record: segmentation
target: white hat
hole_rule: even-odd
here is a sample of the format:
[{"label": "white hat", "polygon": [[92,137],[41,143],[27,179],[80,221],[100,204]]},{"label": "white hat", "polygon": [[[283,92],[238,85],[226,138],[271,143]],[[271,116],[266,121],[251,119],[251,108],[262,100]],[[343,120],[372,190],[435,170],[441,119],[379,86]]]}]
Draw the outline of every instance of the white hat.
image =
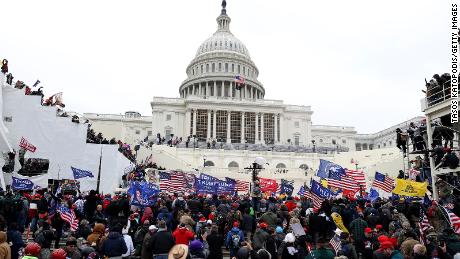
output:
[{"label": "white hat", "polygon": [[212,224],[212,220],[207,220],[206,224],[207,223],[208,224]]},{"label": "white hat", "polygon": [[295,241],[295,237],[293,233],[288,233],[285,237],[284,242],[289,243],[294,243]]},{"label": "white hat", "polygon": [[154,231],[159,229],[154,225],[151,225],[150,227],[149,225],[149,231]]}]

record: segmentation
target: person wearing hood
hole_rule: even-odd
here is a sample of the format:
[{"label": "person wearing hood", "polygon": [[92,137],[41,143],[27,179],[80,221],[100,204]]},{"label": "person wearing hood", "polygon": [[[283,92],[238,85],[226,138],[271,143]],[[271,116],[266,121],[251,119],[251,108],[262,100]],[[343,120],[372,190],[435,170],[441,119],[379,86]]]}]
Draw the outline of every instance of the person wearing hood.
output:
[{"label": "person wearing hood", "polygon": [[124,240],[121,234],[120,235],[121,230],[121,226],[117,225],[111,229],[107,238],[103,243],[102,245],[102,249],[101,249],[104,256],[106,256],[110,258],[117,257],[121,258],[122,255],[128,251],[128,249]]},{"label": "person wearing hood", "polygon": [[199,239],[191,241],[189,247],[189,254],[192,259],[207,259],[209,255],[209,247],[206,241],[206,235],[204,235],[203,237],[203,241],[202,243]]},{"label": "person wearing hood", "polygon": [[187,229],[186,225],[183,223],[181,223],[177,229],[173,232],[173,235],[176,241],[176,244],[181,244],[188,245],[190,241],[194,239],[195,236],[193,232]]},{"label": "person wearing hood", "polygon": [[1,231],[0,232],[0,259],[11,259],[11,249],[8,243],[7,242],[7,236],[5,232]]},{"label": "person wearing hood", "polygon": [[339,213],[335,212],[334,211],[331,215],[332,218],[335,224],[341,231],[345,233],[349,233],[348,229],[345,226],[343,222],[342,217]]},{"label": "person wearing hood", "polygon": [[104,236],[105,232],[105,225],[101,223],[96,223],[91,234],[89,236],[88,234],[87,240],[90,245],[94,244],[98,244],[99,240]]},{"label": "person wearing hood", "polygon": [[239,229],[239,224],[236,220],[233,224],[233,227],[227,234],[225,245],[229,250],[230,248],[230,256],[231,258],[236,255],[241,245],[241,242],[244,241],[244,236],[243,231]]},{"label": "person wearing hood", "polygon": [[150,222],[154,222],[152,221],[153,217],[152,219],[153,215],[153,212],[151,208],[150,207],[146,207],[144,211],[143,215],[141,219],[140,224],[143,225],[144,221],[149,220]]}]

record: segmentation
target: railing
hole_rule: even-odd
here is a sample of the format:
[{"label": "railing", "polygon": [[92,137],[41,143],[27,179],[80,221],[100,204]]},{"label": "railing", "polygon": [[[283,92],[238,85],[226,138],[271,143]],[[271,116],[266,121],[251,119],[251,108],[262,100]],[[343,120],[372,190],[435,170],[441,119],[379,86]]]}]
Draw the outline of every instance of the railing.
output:
[{"label": "railing", "polygon": [[442,102],[451,98],[451,80],[450,80],[446,82],[442,85],[443,86],[437,85],[433,87],[429,87],[427,88],[426,97],[426,101],[427,107],[430,107]]}]

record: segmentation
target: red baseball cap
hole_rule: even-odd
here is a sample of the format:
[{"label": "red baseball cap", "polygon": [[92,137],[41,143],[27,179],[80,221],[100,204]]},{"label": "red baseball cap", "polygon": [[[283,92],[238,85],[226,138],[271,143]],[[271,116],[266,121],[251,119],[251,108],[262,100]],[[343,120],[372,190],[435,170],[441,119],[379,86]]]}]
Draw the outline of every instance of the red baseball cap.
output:
[{"label": "red baseball cap", "polygon": [[366,233],[371,233],[372,231],[372,229],[370,228],[365,228],[364,231]]},{"label": "red baseball cap", "polygon": [[263,222],[261,223],[260,224],[260,228],[263,228],[264,229],[268,227],[267,223]]}]

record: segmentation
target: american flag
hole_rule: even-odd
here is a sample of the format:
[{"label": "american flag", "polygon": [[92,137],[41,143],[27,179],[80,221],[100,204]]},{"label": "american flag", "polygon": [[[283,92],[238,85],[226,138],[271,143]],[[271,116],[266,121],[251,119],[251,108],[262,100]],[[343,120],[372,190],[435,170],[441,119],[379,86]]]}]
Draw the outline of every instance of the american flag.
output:
[{"label": "american flag", "polygon": [[366,181],[365,176],[363,171],[354,170],[350,170],[346,169],[346,174],[352,178],[360,185],[361,185],[364,190],[366,189]]},{"label": "american flag", "polygon": [[394,187],[394,179],[386,175],[376,172],[372,187],[378,188],[386,192],[391,193]]},{"label": "american flag", "polygon": [[457,215],[452,212],[451,211],[450,209],[446,207],[442,207],[445,211],[452,227],[454,229],[455,233],[460,234],[460,219]]},{"label": "american flag", "polygon": [[76,217],[74,210],[72,210],[64,206],[59,206],[58,210],[59,210],[62,219],[70,224],[71,230],[72,231],[76,231],[78,227],[79,221]]},{"label": "american flag", "polygon": [[353,178],[346,174],[341,174],[340,172],[334,171],[330,171],[329,176],[327,180],[328,184],[328,187],[341,188],[339,189],[354,191],[359,189],[359,187],[357,183]]},{"label": "american flag", "polygon": [[303,196],[308,199],[311,199],[313,202],[314,207],[312,208],[318,209],[320,208],[324,200],[324,199],[313,193],[311,193],[309,188],[307,187],[301,186],[300,190],[297,193],[298,195]]},{"label": "american flag", "polygon": [[422,208],[420,208],[421,218],[420,222],[418,223],[419,227],[420,235],[420,241],[423,245],[425,243],[424,236],[425,236],[424,233],[430,226],[430,224],[427,217]]},{"label": "american flag", "polygon": [[195,192],[195,175],[191,173],[176,172],[172,171],[170,172],[159,172],[160,178],[160,190],[165,191],[170,193],[179,192]]},{"label": "american flag", "polygon": [[225,178],[227,182],[230,182],[235,183],[235,191],[238,192],[243,192],[248,193],[250,190],[250,183],[246,181],[238,180],[232,178],[226,177]]},{"label": "american flag", "polygon": [[19,148],[20,147],[31,152],[35,152],[36,151],[36,147],[29,142],[23,137],[22,136],[19,144]]},{"label": "american flag", "polygon": [[236,180],[236,190],[237,192],[241,192],[248,193],[250,189],[250,183],[246,181],[238,180]]},{"label": "american flag", "polygon": [[333,248],[334,249],[336,254],[341,250],[341,241],[339,237],[340,236],[334,235],[334,238],[333,236],[329,243]]},{"label": "american flag", "polygon": [[245,84],[245,80],[243,76],[239,75],[235,76],[235,81],[238,86],[240,85],[244,85]]}]

